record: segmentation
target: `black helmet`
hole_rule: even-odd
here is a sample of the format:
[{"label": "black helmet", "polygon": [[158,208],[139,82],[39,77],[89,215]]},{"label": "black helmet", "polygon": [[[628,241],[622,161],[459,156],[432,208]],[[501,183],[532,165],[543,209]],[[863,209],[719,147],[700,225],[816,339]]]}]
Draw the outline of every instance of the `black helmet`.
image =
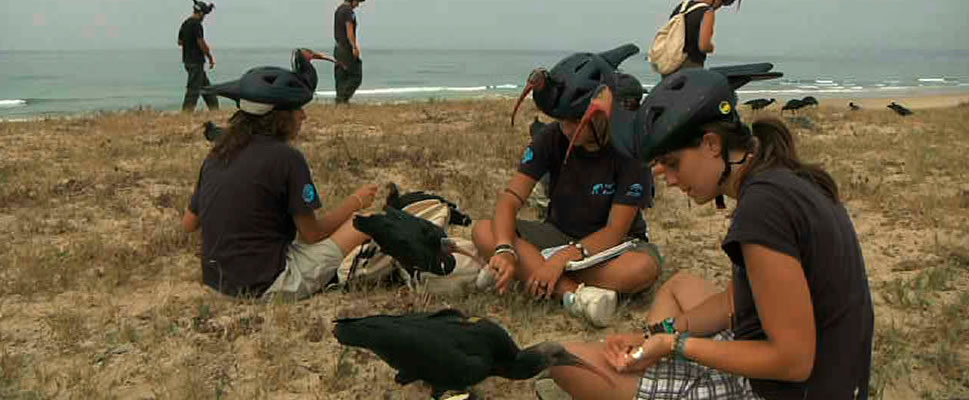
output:
[{"label": "black helmet", "polygon": [[211,13],[215,7],[214,3],[209,3],[207,4],[203,2],[197,0],[193,0],[193,10],[204,15]]},{"label": "black helmet", "polygon": [[575,53],[558,62],[550,71],[540,68],[533,70],[512,114],[512,123],[521,103],[528,93],[533,91],[533,99],[537,107],[544,113],[556,119],[579,120],[587,109],[595,91],[602,81],[604,75],[615,73],[619,65],[626,59],[639,52],[639,48],[632,44],[627,44],[603,53]]},{"label": "black helmet", "polygon": [[318,81],[317,74],[308,57],[304,55],[304,49],[296,49],[293,53],[293,71],[277,67],[258,67],[248,70],[240,79],[202,88],[203,92],[223,96],[236,101],[237,105],[245,111],[253,112],[240,105],[241,102],[254,103],[265,107],[264,113],[274,109],[279,110],[288,110],[297,109],[312,101]]},{"label": "black helmet", "polygon": [[717,121],[739,121],[740,117],[736,111],[737,96],[727,79],[723,74],[702,69],[683,69],[663,79],[645,98],[633,123],[613,124],[613,146],[623,154],[648,162],[659,155],[682,148],[703,134],[701,126],[707,123]]}]

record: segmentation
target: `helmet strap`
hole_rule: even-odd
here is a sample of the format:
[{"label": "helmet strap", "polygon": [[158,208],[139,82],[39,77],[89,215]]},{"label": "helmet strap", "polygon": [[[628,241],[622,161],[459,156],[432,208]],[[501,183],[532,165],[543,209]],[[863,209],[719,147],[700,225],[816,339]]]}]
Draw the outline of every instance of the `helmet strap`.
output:
[{"label": "helmet strap", "polygon": [[[718,182],[718,186],[724,184],[727,180],[732,170],[732,165],[740,165],[746,162],[749,153],[745,152],[742,158],[738,161],[734,162],[729,160],[729,149],[725,144],[722,148],[722,157],[724,161],[724,169]],[[724,195],[720,194],[715,199],[715,204],[718,210],[726,208]]]}]

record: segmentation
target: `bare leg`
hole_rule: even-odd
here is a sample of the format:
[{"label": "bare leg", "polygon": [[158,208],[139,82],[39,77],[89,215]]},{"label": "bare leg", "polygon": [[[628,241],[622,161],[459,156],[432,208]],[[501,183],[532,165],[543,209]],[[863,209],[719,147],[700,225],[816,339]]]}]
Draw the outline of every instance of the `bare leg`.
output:
[{"label": "bare leg", "polygon": [[669,317],[674,317],[699,305],[709,297],[721,292],[709,281],[689,273],[679,272],[668,280],[657,290],[647,318],[648,323],[655,323]]},{"label": "bare leg", "polygon": [[568,274],[569,278],[593,286],[614,290],[621,293],[635,293],[643,290],[651,286],[659,276],[660,270],[658,262],[653,256],[645,252],[627,252],[604,265],[583,270]]},{"label": "bare leg", "polygon": [[[526,280],[536,271],[544,265],[544,260],[538,248],[530,243],[518,237],[513,244],[519,256],[519,265],[517,269],[515,278],[522,281]],[[480,256],[486,259],[492,255],[495,245],[494,225],[491,220],[480,220],[472,227],[472,240],[476,247]],[[578,287],[578,283],[567,275],[563,275],[557,283],[553,293],[557,298],[566,292],[573,291]]]},{"label": "bare leg", "polygon": [[550,372],[557,385],[577,399],[618,399],[627,400],[636,398],[641,375],[640,373],[619,373],[609,364],[604,355],[604,342],[592,342],[590,343],[568,343],[564,345],[567,350],[581,358],[588,363],[593,364],[610,373],[615,385],[611,385],[601,377],[585,369],[572,367],[551,367]]},{"label": "bare leg", "polygon": [[344,255],[348,254],[352,250],[370,238],[370,237],[354,228],[352,222],[352,216],[340,226],[334,233],[330,235],[329,239],[333,240],[341,250]]}]

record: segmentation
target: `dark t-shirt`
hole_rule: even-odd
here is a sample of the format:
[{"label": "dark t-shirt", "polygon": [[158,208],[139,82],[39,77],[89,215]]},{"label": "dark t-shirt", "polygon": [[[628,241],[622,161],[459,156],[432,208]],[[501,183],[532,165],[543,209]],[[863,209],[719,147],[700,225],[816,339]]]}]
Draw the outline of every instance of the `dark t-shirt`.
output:
[{"label": "dark t-shirt", "polygon": [[799,383],[762,380],[750,380],[754,391],[768,399],[850,399],[857,390],[867,393],[869,379],[874,316],[863,256],[853,224],[845,208],[827,198],[818,186],[794,174],[791,170],[781,168],[764,171],[748,178],[740,190],[741,194],[732,223],[722,247],[734,264],[735,338],[739,340],[765,340],[766,336],[758,316],[741,249],[743,243],[758,244],[800,260],[809,287],[817,332],[815,360],[811,375],[807,381]]},{"label": "dark t-shirt", "polygon": [[346,25],[349,21],[353,23],[353,33],[356,34],[357,21],[355,13],[352,6],[345,2],[336,9],[334,20],[334,37],[337,45],[341,47],[352,49],[353,45],[350,41],[346,29]]},{"label": "dark t-shirt", "polygon": [[[688,13],[685,18],[685,35],[684,50],[687,54],[690,61],[703,65],[706,59],[706,53],[700,51],[699,47],[700,31],[703,19],[706,12],[711,7],[701,7]],[[681,6],[681,2],[674,9],[669,18],[671,18],[679,12]],[[697,1],[690,1],[686,9],[688,9],[701,2]]]},{"label": "dark t-shirt", "polygon": [[209,158],[203,162],[198,183],[188,208],[200,218],[203,241],[202,271],[204,284],[229,295],[259,295],[267,289],[284,269],[286,248],[294,240],[297,230],[292,216],[309,214],[322,206],[307,163],[301,152],[285,143],[270,137],[254,135],[252,141],[229,163]]},{"label": "dark t-shirt", "polygon": [[[550,173],[550,201],[546,221],[573,238],[583,238],[607,226],[610,209],[614,203],[629,205],[641,208],[645,205],[652,188],[644,186],[643,169],[638,161],[623,156],[608,146],[598,152],[589,152],[578,146],[574,148],[565,169],[561,168],[569,142],[557,122],[547,125],[543,131],[534,135],[522,158],[518,171],[538,181],[546,173]],[[646,231],[646,222],[638,212],[629,231],[631,236],[643,236]]]},{"label": "dark t-shirt", "polygon": [[188,64],[204,64],[205,60],[203,51],[199,45],[198,40],[204,38],[204,34],[201,20],[193,17],[189,17],[183,23],[180,28],[178,37],[182,44],[182,53],[183,63]]}]

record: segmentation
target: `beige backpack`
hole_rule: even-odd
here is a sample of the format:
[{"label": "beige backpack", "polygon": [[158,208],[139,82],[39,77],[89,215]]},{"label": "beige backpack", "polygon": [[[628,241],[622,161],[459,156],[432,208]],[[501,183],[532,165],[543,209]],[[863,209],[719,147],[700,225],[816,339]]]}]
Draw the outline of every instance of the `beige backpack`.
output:
[{"label": "beige backpack", "polygon": [[655,71],[663,76],[677,71],[688,57],[684,50],[686,31],[686,14],[701,8],[710,7],[704,3],[698,3],[687,9],[689,0],[685,0],[681,5],[679,11],[662,27],[658,31],[653,41],[652,46],[648,54],[648,59]]},{"label": "beige backpack", "polygon": [[[483,265],[473,259],[462,254],[454,254],[456,265],[453,272],[443,277],[431,274],[419,274],[412,279],[397,263],[392,257],[379,251],[379,245],[372,241],[356,247],[346,255],[337,271],[339,285],[344,286],[354,283],[371,283],[388,279],[395,274],[415,289],[437,294],[457,293],[469,290]],[[435,199],[427,199],[407,205],[402,210],[446,229],[451,211],[447,204]],[[473,253],[475,252],[473,244],[468,239],[454,238],[459,247]]]}]

